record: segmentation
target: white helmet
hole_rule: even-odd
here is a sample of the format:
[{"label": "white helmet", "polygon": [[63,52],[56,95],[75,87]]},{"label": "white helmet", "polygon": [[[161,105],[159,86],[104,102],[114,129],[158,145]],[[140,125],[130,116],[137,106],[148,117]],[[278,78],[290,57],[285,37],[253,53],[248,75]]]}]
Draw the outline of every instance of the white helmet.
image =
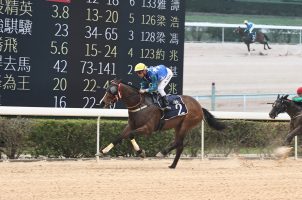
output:
[{"label": "white helmet", "polygon": [[244,24],[247,24],[248,22],[248,20],[244,20]]}]

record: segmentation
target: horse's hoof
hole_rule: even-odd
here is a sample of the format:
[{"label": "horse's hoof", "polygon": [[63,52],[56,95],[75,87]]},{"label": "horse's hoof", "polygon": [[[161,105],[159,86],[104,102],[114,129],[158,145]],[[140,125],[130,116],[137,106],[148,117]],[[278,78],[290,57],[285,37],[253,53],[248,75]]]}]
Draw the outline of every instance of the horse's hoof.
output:
[{"label": "horse's hoof", "polygon": [[100,159],[101,158],[104,158],[105,156],[106,155],[101,152],[99,154]]},{"label": "horse's hoof", "polygon": [[294,147],[281,146],[283,147],[278,147],[278,148],[274,150],[274,156],[279,159],[286,159],[289,155],[291,151],[293,148]]},{"label": "horse's hoof", "polygon": [[156,155],[157,158],[164,158],[165,157],[164,154],[163,154],[160,152],[159,151]]},{"label": "horse's hoof", "polygon": [[169,166],[170,169],[175,169],[176,166],[170,165],[172,166]]},{"label": "horse's hoof", "polygon": [[146,158],[146,155],[145,150],[141,150],[141,152],[137,155],[142,158]]}]

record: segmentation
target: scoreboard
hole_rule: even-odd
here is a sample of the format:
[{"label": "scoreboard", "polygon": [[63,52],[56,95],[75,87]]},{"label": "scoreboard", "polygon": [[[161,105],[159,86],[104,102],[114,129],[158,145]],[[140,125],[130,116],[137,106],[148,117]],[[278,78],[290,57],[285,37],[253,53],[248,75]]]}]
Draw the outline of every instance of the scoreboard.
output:
[{"label": "scoreboard", "polygon": [[142,62],[149,66],[163,64],[171,69],[173,73],[173,77],[166,88],[166,92],[172,94],[182,94],[184,37],[185,5],[183,0],[0,0],[0,106],[9,106],[49,107],[68,108],[97,108],[111,79],[117,78],[139,87],[140,80],[133,71],[136,64]]}]

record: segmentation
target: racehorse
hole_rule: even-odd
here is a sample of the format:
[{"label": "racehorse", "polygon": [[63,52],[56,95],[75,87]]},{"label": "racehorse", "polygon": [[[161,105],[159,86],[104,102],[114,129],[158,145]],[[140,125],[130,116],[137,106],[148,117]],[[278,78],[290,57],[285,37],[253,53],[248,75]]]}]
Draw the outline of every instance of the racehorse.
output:
[{"label": "racehorse", "polygon": [[207,122],[209,126],[217,130],[221,130],[225,128],[225,125],[217,120],[207,109],[201,107],[201,105],[193,98],[189,96],[183,95],[181,97],[186,106],[188,111],[186,115],[179,116],[166,120],[161,120],[162,115],[162,111],[158,106],[153,103],[152,97],[149,93],[141,94],[139,93],[139,89],[131,85],[124,83],[119,80],[114,79],[110,83],[104,96],[101,101],[101,108],[107,108],[111,105],[120,100],[124,103],[128,110],[129,117],[128,118],[128,124],[119,136],[114,141],[101,151],[102,154],[106,154],[116,145],[124,139],[128,138],[130,139],[136,153],[142,157],[145,157],[144,152],[138,145],[135,140],[135,137],[141,134],[149,135],[155,131],[160,130],[175,129],[174,142],[157,154],[158,157],[163,157],[176,148],[176,155],[173,162],[168,168],[175,168],[177,164],[184,147],[184,139],[189,130],[198,125],[203,119]]},{"label": "racehorse", "polygon": [[248,32],[244,32],[245,28],[241,28],[240,26],[234,30],[234,33],[238,34],[241,40],[242,41],[247,45],[248,51],[249,53],[250,51],[250,44],[255,42],[259,42],[260,44],[264,44],[264,50],[266,50],[266,46],[269,48],[267,49],[271,49],[271,48],[268,43],[269,40],[266,34],[262,33],[261,31],[257,31],[255,41],[254,39],[253,41]]},{"label": "racehorse", "polygon": [[286,98],[290,95],[281,96],[281,98],[278,94],[277,98],[273,104],[269,116],[273,119],[278,116],[278,114],[286,112],[290,117],[290,130],[285,139],[283,143],[283,145],[289,145],[294,137],[295,136],[301,134],[302,134],[302,107],[294,102]]}]

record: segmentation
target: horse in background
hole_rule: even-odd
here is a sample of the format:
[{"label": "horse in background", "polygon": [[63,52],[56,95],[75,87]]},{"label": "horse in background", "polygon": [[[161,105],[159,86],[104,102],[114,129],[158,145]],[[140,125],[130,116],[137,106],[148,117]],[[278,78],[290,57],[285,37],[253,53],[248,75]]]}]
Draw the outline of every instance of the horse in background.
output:
[{"label": "horse in background", "polygon": [[266,34],[262,33],[261,31],[257,31],[256,34],[256,36],[254,40],[253,39],[248,32],[244,32],[245,28],[243,28],[239,26],[239,27],[234,30],[233,32],[237,34],[243,42],[247,45],[248,51],[250,54],[250,44],[256,42],[261,43],[259,44],[264,44],[264,50],[266,50],[266,46],[269,48],[267,49],[271,49],[271,48],[268,43],[269,40]]},{"label": "horse in background", "polygon": [[[120,100],[124,103],[128,110],[129,117],[128,118],[128,124],[119,136],[110,144],[105,148],[101,150],[101,154],[106,154],[115,146],[125,139],[129,138],[137,154],[144,158],[144,152],[135,141],[135,137],[139,135],[149,135],[158,130],[175,129],[174,140],[169,146],[158,153],[156,157],[163,157],[176,148],[176,154],[173,162],[168,168],[175,168],[177,164],[184,147],[184,140],[188,132],[199,124],[203,120],[205,120],[211,128],[218,130],[224,129],[225,125],[216,120],[216,118],[206,109],[201,107],[198,101],[189,96],[183,95],[179,95],[181,98],[187,109],[187,114],[181,115],[165,120],[161,119],[163,111],[155,104],[151,95],[147,93],[143,94],[139,94],[139,89],[115,79],[111,81],[101,102],[101,108],[107,108],[111,105]],[[173,106],[181,111],[182,104],[176,102]]]},{"label": "horse in background", "polygon": [[302,106],[297,104],[294,102],[286,98],[290,95],[281,96],[279,95],[278,94],[277,98],[273,104],[270,112],[269,115],[272,119],[275,119],[278,115],[278,114],[286,112],[290,117],[290,129],[283,143],[283,145],[284,145],[288,146],[296,135],[302,135]]}]

